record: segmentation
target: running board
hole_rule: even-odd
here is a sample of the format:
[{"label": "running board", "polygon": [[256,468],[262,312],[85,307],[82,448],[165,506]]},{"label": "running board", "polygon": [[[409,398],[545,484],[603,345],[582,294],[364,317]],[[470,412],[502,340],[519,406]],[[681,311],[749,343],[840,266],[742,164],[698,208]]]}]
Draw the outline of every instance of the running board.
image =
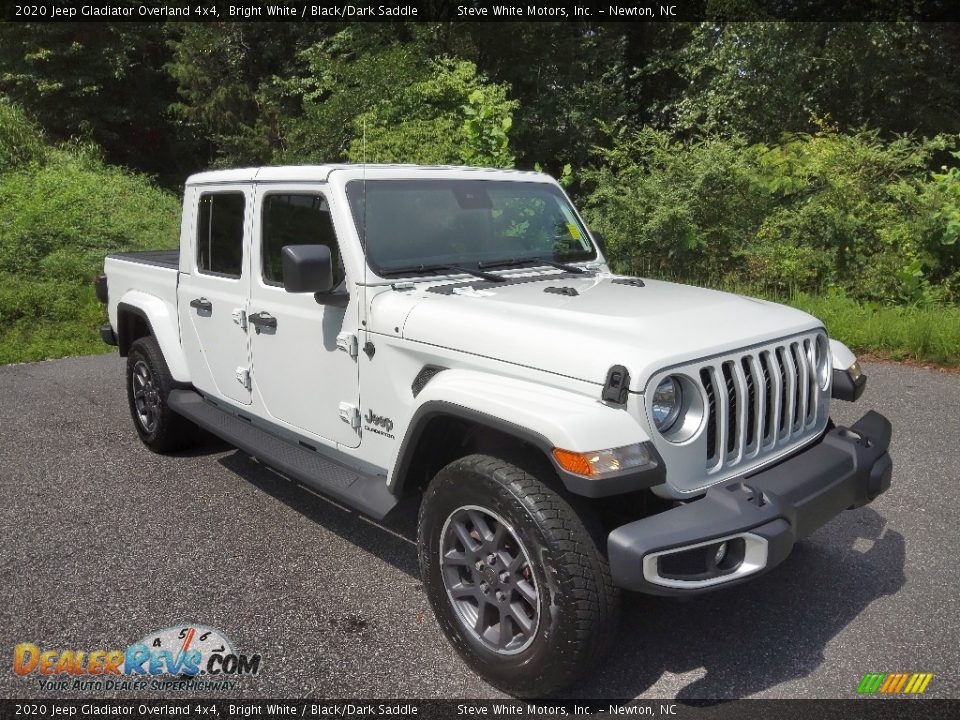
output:
[{"label": "running board", "polygon": [[385,478],[363,473],[323,455],[321,450],[312,450],[296,445],[250,423],[206,400],[194,390],[172,390],[167,401],[170,409],[261,461],[268,466],[378,520],[383,518],[399,501],[387,487]]}]

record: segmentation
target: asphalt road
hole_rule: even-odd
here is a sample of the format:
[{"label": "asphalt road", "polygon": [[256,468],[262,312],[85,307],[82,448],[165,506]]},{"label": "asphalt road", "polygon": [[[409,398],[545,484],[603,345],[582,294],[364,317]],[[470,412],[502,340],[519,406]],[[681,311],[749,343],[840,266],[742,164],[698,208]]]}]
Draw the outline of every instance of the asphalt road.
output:
[{"label": "asphalt road", "polygon": [[[242,652],[263,654],[261,675],[242,680],[231,697],[495,697],[499,694],[464,666],[441,635],[420,585],[414,554],[415,507],[402,507],[381,525],[344,510],[220,444],[186,455],[165,457],[152,454],[139,443],[128,415],[122,381],[123,363],[114,354],[0,368],[0,697],[43,697],[36,680],[12,674],[13,646],[26,641],[46,648],[121,649],[153,630],[192,621],[222,629]],[[779,569],[746,585],[685,602],[637,596],[628,601],[621,641],[597,673],[569,691],[571,697],[849,697],[865,672],[933,672],[927,696],[960,698],[960,376],[901,366],[868,364],[869,390],[858,404],[835,403],[835,420],[849,424],[870,408],[893,420],[893,488],[870,507],[844,513],[802,543]]]}]

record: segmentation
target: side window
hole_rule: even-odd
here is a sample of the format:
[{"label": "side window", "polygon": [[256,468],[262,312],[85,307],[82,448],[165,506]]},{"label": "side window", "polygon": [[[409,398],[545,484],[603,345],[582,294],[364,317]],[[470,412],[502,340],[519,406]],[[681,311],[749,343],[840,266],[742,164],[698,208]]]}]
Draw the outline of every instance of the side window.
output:
[{"label": "side window", "polygon": [[242,273],[245,198],[242,192],[223,192],[221,193],[207,193],[200,196],[198,209],[197,264],[199,272],[239,278]]},{"label": "side window", "polygon": [[327,199],[319,194],[270,194],[265,196],[262,213],[262,233],[261,246],[263,279],[266,284],[282,285],[282,269],[281,252],[283,247],[288,245],[321,244],[329,247],[333,262],[335,287],[343,281],[345,274]]}]

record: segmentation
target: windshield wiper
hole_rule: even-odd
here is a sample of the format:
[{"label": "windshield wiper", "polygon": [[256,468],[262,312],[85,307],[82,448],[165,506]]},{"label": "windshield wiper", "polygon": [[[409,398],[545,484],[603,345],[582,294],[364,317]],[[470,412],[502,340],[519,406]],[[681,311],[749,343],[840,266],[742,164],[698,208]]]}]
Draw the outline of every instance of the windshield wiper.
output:
[{"label": "windshield wiper", "polygon": [[476,269],[453,265],[419,265],[401,268],[392,268],[384,270],[378,274],[385,277],[398,275],[422,273],[428,273],[440,271],[450,271],[472,275],[491,282],[502,282],[505,280],[502,276]]},{"label": "windshield wiper", "polygon": [[504,267],[535,263],[551,266],[573,274],[584,274],[588,271],[582,268],[555,260],[542,257],[529,257],[527,258],[517,258],[478,264],[480,268]]}]

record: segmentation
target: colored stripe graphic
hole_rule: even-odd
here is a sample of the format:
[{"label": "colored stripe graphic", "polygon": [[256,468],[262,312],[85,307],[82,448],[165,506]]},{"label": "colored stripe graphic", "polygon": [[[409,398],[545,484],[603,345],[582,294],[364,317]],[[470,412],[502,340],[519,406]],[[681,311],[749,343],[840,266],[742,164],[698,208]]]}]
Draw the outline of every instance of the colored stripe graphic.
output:
[{"label": "colored stripe graphic", "polygon": [[876,692],[887,675],[883,673],[867,673],[864,677],[857,689],[857,693],[862,694],[871,694]]},{"label": "colored stripe graphic", "polygon": [[857,694],[872,694],[876,693],[887,694],[923,694],[933,677],[932,673],[867,673],[863,677],[856,690]]}]

